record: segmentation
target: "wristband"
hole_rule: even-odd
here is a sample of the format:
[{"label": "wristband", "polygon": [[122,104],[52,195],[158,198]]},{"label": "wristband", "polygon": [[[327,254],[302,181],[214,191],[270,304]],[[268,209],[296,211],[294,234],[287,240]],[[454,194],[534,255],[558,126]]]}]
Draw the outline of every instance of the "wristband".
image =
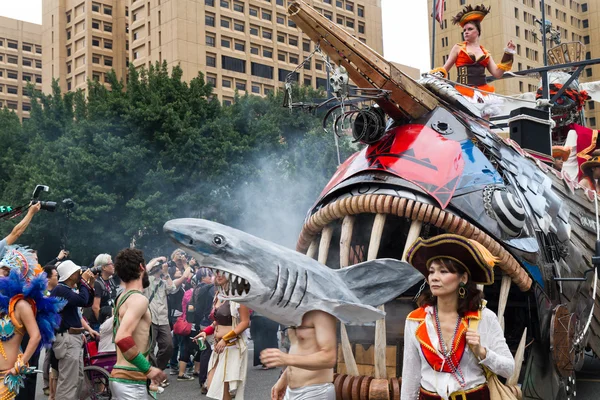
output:
[{"label": "wristband", "polygon": [[512,53],[505,52],[503,55],[501,62],[497,65],[498,68],[506,72],[511,70],[512,68],[514,58],[514,54]]},{"label": "wristband", "polygon": [[222,337],[222,338],[225,342],[230,343],[235,342],[238,338],[238,337],[237,333],[233,330],[232,330]]},{"label": "wristband", "polygon": [[209,326],[203,330],[201,331],[205,333],[206,333],[207,336],[213,335],[215,330],[214,326],[212,325]]},{"label": "wristband", "polygon": [[128,336],[115,343],[121,351],[125,359],[139,369],[142,373],[146,374],[150,371],[151,366],[147,359],[138,351],[137,346],[135,342],[131,336]]}]

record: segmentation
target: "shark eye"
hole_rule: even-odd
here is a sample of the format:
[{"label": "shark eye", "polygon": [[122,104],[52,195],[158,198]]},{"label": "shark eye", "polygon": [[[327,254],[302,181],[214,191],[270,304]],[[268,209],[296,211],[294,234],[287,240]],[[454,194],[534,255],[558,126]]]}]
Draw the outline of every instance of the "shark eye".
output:
[{"label": "shark eye", "polygon": [[213,237],[213,242],[214,244],[219,246],[224,244],[225,242],[225,238],[221,235],[218,234]]}]

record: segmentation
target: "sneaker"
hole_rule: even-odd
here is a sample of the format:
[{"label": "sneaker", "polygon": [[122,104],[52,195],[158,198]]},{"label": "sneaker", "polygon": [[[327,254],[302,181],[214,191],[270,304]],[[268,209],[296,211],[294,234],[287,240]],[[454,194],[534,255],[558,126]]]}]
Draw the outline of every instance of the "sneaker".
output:
[{"label": "sneaker", "polygon": [[168,379],[160,383],[160,387],[165,388],[169,386],[170,384],[168,380]]},{"label": "sneaker", "polygon": [[191,376],[184,373],[184,374],[177,377],[177,380],[180,381],[186,381],[195,380],[195,378]]}]

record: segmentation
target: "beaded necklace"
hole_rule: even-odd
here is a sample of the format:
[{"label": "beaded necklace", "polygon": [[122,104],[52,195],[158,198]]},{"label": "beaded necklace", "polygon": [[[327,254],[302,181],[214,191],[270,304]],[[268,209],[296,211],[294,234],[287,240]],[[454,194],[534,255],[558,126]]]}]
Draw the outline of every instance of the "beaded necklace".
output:
[{"label": "beaded necklace", "polygon": [[441,352],[445,362],[448,364],[451,370],[451,374],[463,389],[466,385],[466,380],[463,372],[460,366],[459,362],[455,364],[452,358],[454,351],[453,345],[455,341],[462,318],[458,316],[456,325],[449,349],[447,347],[444,340],[439,319],[437,304],[434,308],[434,314],[436,322],[438,335],[440,346],[440,352]]}]

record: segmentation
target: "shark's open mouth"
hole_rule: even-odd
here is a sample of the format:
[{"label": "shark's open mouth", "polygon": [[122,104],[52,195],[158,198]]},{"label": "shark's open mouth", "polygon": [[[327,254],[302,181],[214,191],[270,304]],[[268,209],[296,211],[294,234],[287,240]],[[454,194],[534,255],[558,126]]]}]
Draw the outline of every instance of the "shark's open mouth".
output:
[{"label": "shark's open mouth", "polygon": [[217,286],[220,294],[226,297],[244,297],[249,294],[251,287],[250,283],[245,279],[241,277],[234,274],[211,267],[210,270],[217,276],[225,276],[230,284],[223,286]]}]

